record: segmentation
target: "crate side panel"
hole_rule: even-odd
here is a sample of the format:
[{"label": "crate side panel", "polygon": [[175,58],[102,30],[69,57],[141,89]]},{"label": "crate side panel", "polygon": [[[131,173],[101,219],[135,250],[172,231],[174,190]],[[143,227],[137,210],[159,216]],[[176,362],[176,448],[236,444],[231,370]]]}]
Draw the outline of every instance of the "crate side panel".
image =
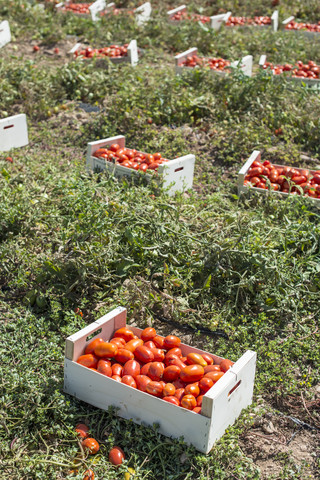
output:
[{"label": "crate side panel", "polygon": [[0,151],[7,151],[13,148],[17,148],[25,146],[29,144],[28,135],[27,120],[25,114],[21,114],[9,117],[0,120]]}]

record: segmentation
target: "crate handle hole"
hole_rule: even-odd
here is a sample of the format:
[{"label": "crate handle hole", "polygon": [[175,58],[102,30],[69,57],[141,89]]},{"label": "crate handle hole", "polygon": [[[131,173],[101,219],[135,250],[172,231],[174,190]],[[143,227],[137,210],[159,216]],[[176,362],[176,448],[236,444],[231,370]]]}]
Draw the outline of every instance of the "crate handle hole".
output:
[{"label": "crate handle hole", "polygon": [[228,395],[229,398],[233,392],[240,386],[241,382],[241,380],[239,380],[229,392]]},{"label": "crate handle hole", "polygon": [[174,172],[178,172],[183,170],[185,168],[183,167],[179,167],[175,169]]},{"label": "crate handle hole", "polygon": [[14,127],[14,124],[6,126],[2,129],[8,129]]},{"label": "crate handle hole", "polygon": [[101,333],[102,329],[102,328],[99,329],[89,335],[86,339],[86,341],[90,341],[93,338],[100,333]]}]

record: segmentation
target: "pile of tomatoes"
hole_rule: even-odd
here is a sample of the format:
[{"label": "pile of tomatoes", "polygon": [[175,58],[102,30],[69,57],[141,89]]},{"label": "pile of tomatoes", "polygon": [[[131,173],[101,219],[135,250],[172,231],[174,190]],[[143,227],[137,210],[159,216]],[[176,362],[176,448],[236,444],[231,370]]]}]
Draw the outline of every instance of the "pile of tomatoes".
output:
[{"label": "pile of tomatoes", "polygon": [[278,65],[274,65],[269,62],[265,62],[262,68],[264,69],[271,68],[274,75],[279,75],[285,72],[290,72],[293,77],[305,78],[316,79],[320,79],[320,66],[313,61],[309,61],[306,65],[302,61],[298,61],[294,66],[290,64]]},{"label": "pile of tomatoes", "polygon": [[226,69],[226,67],[230,66],[230,61],[220,58],[213,58],[199,57],[196,55],[189,55],[181,64],[181,66],[191,67],[200,66],[205,66],[210,68],[210,69],[222,71]]},{"label": "pile of tomatoes", "polygon": [[320,171],[311,171],[307,169],[298,169],[291,167],[274,165],[267,160],[262,163],[258,161],[254,161],[247,173],[244,180],[244,185],[265,189],[271,188],[272,190],[299,195],[301,194],[315,198],[320,198]]},{"label": "pile of tomatoes", "polygon": [[246,17],[232,17],[232,16],[226,21],[225,25],[228,26],[240,26],[249,25],[260,26],[271,25],[271,17],[265,16],[255,16],[254,18]]},{"label": "pile of tomatoes", "polygon": [[113,338],[109,341],[105,341],[101,338],[94,339],[86,347],[83,355],[78,358],[77,363],[82,365],[136,389],[162,399],[174,405],[183,407],[196,413],[200,413],[203,396],[224,374],[234,363],[224,358],[220,364],[214,364],[214,358],[208,354],[188,353],[185,357],[180,346],[181,340],[172,334],[165,337],[159,336],[154,328],[148,327],[141,332],[140,339],[129,327],[122,327],[114,332]]},{"label": "pile of tomatoes", "polygon": [[117,144],[113,144],[107,148],[100,148],[94,152],[93,156],[98,158],[102,158],[109,162],[114,163],[118,165],[136,170],[146,171],[149,170],[154,171],[158,170],[159,165],[169,161],[162,157],[161,153],[148,154],[140,152],[134,149],[122,148]]},{"label": "pile of tomatoes", "polygon": [[62,8],[63,11],[68,11],[79,14],[90,14],[90,12],[89,8],[92,4],[92,2],[90,3],[66,3]]},{"label": "pile of tomatoes", "polygon": [[75,51],[74,54],[75,57],[81,56],[84,58],[94,58],[92,57],[99,58],[106,57],[117,58],[127,56],[128,43],[122,46],[116,45],[112,45],[108,47],[104,47],[99,49],[88,47],[84,49]]},{"label": "pile of tomatoes", "polygon": [[318,24],[304,23],[300,23],[293,21],[292,21],[286,25],[285,29],[290,30],[306,30],[312,32],[320,33],[320,22],[319,20]]},{"label": "pile of tomatoes", "polygon": [[210,18],[211,17],[198,14],[189,14],[185,11],[180,11],[176,13],[171,17],[171,20],[178,21],[186,20],[190,20],[199,21],[204,24],[210,22]]}]

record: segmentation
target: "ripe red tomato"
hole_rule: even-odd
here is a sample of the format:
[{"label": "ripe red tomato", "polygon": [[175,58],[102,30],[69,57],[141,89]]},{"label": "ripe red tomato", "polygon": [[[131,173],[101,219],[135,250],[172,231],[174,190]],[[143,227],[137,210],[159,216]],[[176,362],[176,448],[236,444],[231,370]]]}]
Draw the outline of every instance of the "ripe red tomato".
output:
[{"label": "ripe red tomato", "polygon": [[98,358],[92,354],[86,354],[88,355],[83,355],[78,358],[77,363],[89,368],[96,368],[96,367],[98,363]]},{"label": "ripe red tomato", "polygon": [[162,395],[163,387],[161,383],[156,381],[152,381],[148,383],[146,387],[146,392],[154,396],[159,397]]},{"label": "ripe red tomato", "polygon": [[146,392],[146,388],[149,382],[150,383],[152,380],[146,375],[140,375],[142,374],[135,376],[135,379],[138,390],[140,390],[144,392]]},{"label": "ripe red tomato", "polygon": [[131,330],[127,327],[123,327],[119,329],[114,333],[114,337],[118,337],[122,338],[127,342],[128,342],[134,338],[134,334],[132,330]]},{"label": "ripe red tomato", "polygon": [[219,365],[222,372],[226,372],[229,368],[231,368],[234,363],[234,362],[231,361],[227,359],[225,359],[221,361]]},{"label": "ripe red tomato", "polygon": [[86,346],[84,353],[85,354],[93,354],[94,352],[95,347],[99,344],[104,342],[105,341],[101,338],[97,338],[93,340]]},{"label": "ripe red tomato", "polygon": [[134,353],[134,355],[140,362],[145,363],[152,362],[154,359],[154,355],[151,349],[143,345],[138,347],[137,347]]},{"label": "ripe red tomato", "polygon": [[155,336],[152,340],[155,344],[157,348],[163,348],[164,338],[165,337],[157,336],[159,335]]},{"label": "ripe red tomato", "polygon": [[192,411],[196,413],[201,413],[201,407],[197,406],[193,408]]},{"label": "ripe red tomato", "polygon": [[193,410],[197,405],[196,399],[193,395],[187,394],[189,395],[184,395],[181,400],[181,402],[180,402],[182,407],[187,409],[189,410]]},{"label": "ripe red tomato", "polygon": [[167,351],[167,352],[165,356],[166,357],[168,357],[172,354],[176,355],[180,358],[182,358],[182,352],[180,348],[176,347],[174,347]]},{"label": "ripe red tomato", "polygon": [[178,347],[180,346],[181,340],[177,337],[173,335],[168,335],[168,336],[164,338],[163,348],[167,350],[170,350],[171,348]]},{"label": "ripe red tomato", "polygon": [[120,383],[122,383],[122,377],[118,375],[115,374],[111,376],[112,379]]},{"label": "ripe red tomato", "polygon": [[199,381],[204,375],[204,369],[201,365],[193,364],[194,365],[189,365],[182,369],[180,374],[180,378],[183,382],[188,383],[193,383]]},{"label": "ripe red tomato", "polygon": [[122,449],[121,448],[116,446],[111,449],[109,453],[109,460],[112,464],[117,466],[118,465],[122,464],[123,460],[125,459],[125,455]]},{"label": "ripe red tomato", "polygon": [[123,371],[123,376],[130,375],[134,378],[138,375],[140,375],[140,365],[137,361],[133,359],[134,360],[130,360],[124,364]]},{"label": "ripe red tomato", "polygon": [[166,358],[165,359],[165,365],[167,366],[174,365],[178,366],[182,371],[186,366],[186,365],[177,355],[171,354]]},{"label": "ripe red tomato", "polygon": [[83,480],[94,480],[95,476],[94,472],[90,469],[89,469],[85,471],[84,475]]},{"label": "ripe red tomato", "polygon": [[111,358],[116,356],[114,355],[116,355],[118,351],[118,347],[115,343],[107,342],[100,342],[95,348],[94,352],[97,357]]},{"label": "ripe red tomato", "polygon": [[113,152],[117,152],[120,148],[121,147],[117,144],[113,144],[109,147],[109,151],[110,150]]},{"label": "ripe red tomato", "polygon": [[76,425],[75,430],[77,432],[78,436],[82,438],[86,438],[88,435],[89,430],[88,426],[82,423]]},{"label": "ripe red tomato", "polygon": [[177,380],[172,381],[173,385],[177,388],[176,389],[184,388],[183,389],[186,387],[186,383],[184,382],[179,378],[175,379]]},{"label": "ripe red tomato", "polygon": [[117,363],[124,364],[128,361],[134,359],[134,353],[130,352],[132,351],[127,350],[124,348],[120,348],[117,353],[114,357]]},{"label": "ripe red tomato", "polygon": [[190,365],[193,364],[198,364],[202,366],[203,367],[207,366],[207,363],[205,359],[200,354],[192,352],[192,353],[187,354],[187,361],[186,363]]},{"label": "ripe red tomato", "polygon": [[[154,355],[154,361],[159,362],[163,362],[165,358],[165,354],[163,350],[161,349],[155,348],[151,348],[152,351]],[[153,343],[151,342],[146,342],[149,343]]]},{"label": "ripe red tomato", "polygon": [[139,339],[133,339],[131,340],[125,344],[125,349],[130,350],[132,352],[134,352],[137,347],[143,345],[143,340]]},{"label": "ripe red tomato", "polygon": [[212,371],[205,374],[205,378],[210,378],[214,383],[218,381],[224,374],[224,372],[216,372]]},{"label": "ripe red tomato", "polygon": [[111,377],[112,375],[112,370],[110,361],[104,360],[105,359],[100,359],[97,366],[97,371],[102,374],[108,377]]},{"label": "ripe red tomato", "polygon": [[180,403],[182,398],[185,394],[185,389],[183,388],[180,388],[176,389],[174,396],[179,400],[179,405]]},{"label": "ripe red tomato", "polygon": [[118,347],[119,349],[124,347],[126,345],[126,341],[122,338],[118,337],[114,338],[113,337],[110,341],[110,343],[115,343]]},{"label": "ripe red tomato", "polygon": [[204,370],[205,374],[211,371],[221,371],[220,366],[218,365],[209,365],[205,367],[204,366]]},{"label": "ripe red tomato", "polygon": [[165,368],[164,364],[161,362],[151,362],[151,363],[148,370],[148,376],[152,379],[150,380],[159,381],[162,379],[164,370]]},{"label": "ripe red tomato", "polygon": [[121,379],[121,382],[133,388],[137,388],[137,386],[134,377],[130,375],[123,375]]},{"label": "ripe red tomato", "polygon": [[202,354],[202,356],[207,363],[207,365],[212,365],[214,362],[213,358],[210,355],[206,354]]},{"label": "ripe red tomato", "polygon": [[171,383],[166,383],[163,389],[163,396],[174,396],[176,390],[175,386]]},{"label": "ripe red tomato", "polygon": [[152,362],[148,362],[148,363],[142,365],[140,373],[143,375],[148,375],[149,369]]},{"label": "ripe red tomato", "polygon": [[174,365],[170,365],[165,368],[163,374],[163,380],[166,382],[171,382],[178,379],[179,378],[181,369],[178,366]]},{"label": "ripe red tomato", "polygon": [[188,384],[185,388],[185,394],[190,394],[196,397],[200,394],[200,388],[198,383],[190,383],[192,384]]},{"label": "ripe red tomato", "polygon": [[199,385],[201,392],[205,393],[213,386],[214,382],[211,378],[205,377],[204,377],[199,381]]},{"label": "ripe red tomato", "polygon": [[140,338],[145,342],[152,340],[156,335],[156,330],[152,327],[146,327],[141,333],[141,334]]},{"label": "ripe red tomato", "polygon": [[93,438],[89,438],[91,437],[87,438],[82,441],[82,445],[83,447],[88,449],[89,453],[90,454],[94,454],[98,452],[100,447],[98,442]]},{"label": "ripe red tomato", "polygon": [[144,342],[144,346],[145,346],[151,349],[152,350],[156,348],[157,348],[154,342],[150,340],[151,341]]},{"label": "ripe red tomato", "polygon": [[123,367],[122,365],[118,363],[115,363],[111,366],[112,370],[112,375],[117,375],[121,377],[123,373]]},{"label": "ripe red tomato", "polygon": [[203,399],[204,395],[199,395],[196,400],[197,400],[197,406],[201,406],[202,404]]},{"label": "ripe red tomato", "polygon": [[178,398],[174,396],[168,395],[170,396],[164,396],[163,399],[164,400],[177,406],[181,405],[180,404],[180,402]]}]

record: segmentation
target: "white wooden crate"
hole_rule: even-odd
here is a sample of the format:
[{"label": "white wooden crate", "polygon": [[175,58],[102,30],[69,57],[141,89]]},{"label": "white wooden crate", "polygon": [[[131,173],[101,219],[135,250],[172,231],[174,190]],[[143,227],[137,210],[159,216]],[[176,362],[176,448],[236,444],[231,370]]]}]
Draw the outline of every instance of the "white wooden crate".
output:
[{"label": "white wooden crate", "polygon": [[[94,57],[98,63],[102,65],[105,61],[109,60],[113,63],[122,63],[127,62],[131,64],[132,66],[136,66],[139,60],[139,53],[137,44],[136,40],[131,40],[128,46],[127,51],[127,56],[117,57]],[[86,48],[81,43],[77,43],[69,52],[70,56],[71,54],[74,59],[74,53],[78,50]],[[85,61],[90,60],[86,58]]]},{"label": "white wooden crate", "polygon": [[[123,384],[81,365],[76,362],[77,358],[82,355],[86,346],[95,335],[108,340],[112,337],[114,331],[126,325],[126,308],[118,307],[98,320],[66,339],[64,371],[64,391],[69,394],[93,406],[106,410],[112,405],[117,408],[117,412],[120,417],[133,420],[135,423],[150,426],[158,423],[160,432],[168,437],[177,438],[184,437],[185,442],[192,445],[201,452],[208,453],[216,441],[221,438],[228,426],[232,425],[239,416],[242,410],[248,406],[252,401],[256,362],[256,353],[248,350],[242,356],[208,392],[203,397],[201,415],[171,404],[163,400]],[[180,347],[184,356],[191,352],[201,353],[208,353],[181,343]],[[209,354],[218,365],[222,360],[220,356]],[[139,336],[142,329],[131,327],[134,333]]]},{"label": "white wooden crate", "polygon": [[287,29],[285,28],[289,23],[295,19],[295,17],[294,16],[290,16],[282,22],[282,30],[284,30],[286,32],[292,32],[296,34],[302,34],[308,37],[311,37],[320,38],[320,32],[312,32],[307,30],[303,30]]},{"label": "white wooden crate", "polygon": [[71,13],[74,15],[79,16],[85,18],[90,18],[94,21],[98,21],[101,17],[101,13],[106,13],[114,8],[115,5],[114,2],[107,4],[105,0],[97,0],[89,6],[90,14],[81,13],[70,11],[65,10],[65,6],[67,6],[69,2],[62,2],[58,3],[55,7],[59,13]]},{"label": "white wooden crate", "polygon": [[0,151],[8,151],[13,148],[22,147],[28,145],[28,132],[26,114],[19,114],[14,116],[13,116],[2,119],[0,119]]},{"label": "white wooden crate", "polygon": [[[210,17],[210,22],[209,24],[212,29],[216,31],[220,29],[222,24],[227,21],[230,16],[231,16],[231,12],[227,12],[227,13],[216,15]],[[175,24],[177,25],[182,21],[178,20],[174,20],[173,17],[176,13],[180,12],[184,12],[188,11],[186,5],[182,5],[169,11],[167,13],[169,23]]]},{"label": "white wooden crate", "polygon": [[142,26],[149,21],[151,17],[152,9],[150,2],[145,2],[144,4],[136,8],[135,12],[135,16],[136,22],[138,26]]},{"label": "white wooden crate", "polygon": [[9,23],[7,20],[5,20],[0,23],[0,48],[4,47],[7,44],[11,41],[11,33]]},{"label": "white wooden crate", "polygon": [[[319,90],[320,86],[320,79],[313,79],[309,78],[299,77],[290,76],[290,74],[290,72],[287,72],[289,75],[279,74],[280,75],[273,74],[273,78],[279,80],[284,78],[288,81],[292,83],[303,84],[307,85],[309,87],[313,87]],[[266,61],[267,57],[266,55],[261,55],[259,61],[259,66],[262,68]]]},{"label": "white wooden crate", "polygon": [[271,28],[274,32],[278,30],[279,24],[279,14],[277,10],[276,10],[272,13],[271,18],[271,24],[269,25],[252,25],[248,24],[235,26],[225,26],[228,28],[243,28],[252,27]]},{"label": "white wooden crate", "polygon": [[[239,194],[247,192],[253,192],[262,193],[265,195],[270,194],[278,196],[287,196],[292,194],[273,190],[268,190],[255,187],[249,187],[246,185],[244,185],[245,176],[246,176],[253,162],[256,161],[262,162],[261,157],[261,152],[257,150],[254,150],[250,157],[243,166],[238,173],[238,192]],[[320,205],[320,199],[315,198],[307,196],[309,198]],[[279,167],[284,167],[284,165],[273,164],[274,166]],[[300,168],[294,167],[294,168],[299,171],[305,170]],[[313,172],[310,170],[311,174]]]},{"label": "white wooden crate", "polygon": [[[182,66],[182,64],[188,56],[197,54],[198,50],[197,48],[192,48],[184,52],[175,56],[175,63],[176,73],[179,74],[188,70],[192,71],[194,69],[191,67]],[[248,76],[252,76],[252,72],[253,58],[251,55],[244,56],[240,61],[235,61],[231,63],[230,67],[238,68],[243,71],[244,74]],[[211,73],[214,75],[219,75],[224,76],[229,72],[211,69]]]},{"label": "white wooden crate", "polygon": [[[156,174],[148,173],[143,173],[143,177],[149,181],[153,179],[161,181],[162,185],[167,191],[168,195],[172,196],[176,192],[182,192],[191,188],[193,184],[193,180],[195,159],[195,155],[189,154],[169,161],[159,166]],[[87,152],[87,171],[107,171],[113,175],[120,178],[124,177],[131,178],[138,177],[142,172],[108,162],[103,159],[92,156],[97,149],[106,147],[115,143],[119,144],[121,148],[125,148],[125,136],[117,136],[88,143]]]}]

